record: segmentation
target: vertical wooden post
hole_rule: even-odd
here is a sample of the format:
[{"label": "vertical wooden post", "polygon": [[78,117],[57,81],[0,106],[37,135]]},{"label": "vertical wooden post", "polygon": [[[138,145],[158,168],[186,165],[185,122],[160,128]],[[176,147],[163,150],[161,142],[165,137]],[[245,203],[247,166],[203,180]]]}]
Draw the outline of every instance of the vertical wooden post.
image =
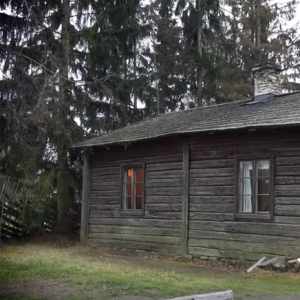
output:
[{"label": "vertical wooden post", "polygon": [[182,213],[181,234],[181,251],[183,256],[188,254],[188,231],[189,219],[188,215],[189,211],[189,160],[190,162],[189,153],[189,142],[188,140],[183,142],[183,165],[182,180],[183,184],[182,189]]},{"label": "vertical wooden post", "polygon": [[84,149],[84,157],[83,174],[82,195],[81,221],[80,240],[80,241],[82,245],[86,246],[88,245],[89,223],[89,214],[90,192],[90,153],[89,149]]}]

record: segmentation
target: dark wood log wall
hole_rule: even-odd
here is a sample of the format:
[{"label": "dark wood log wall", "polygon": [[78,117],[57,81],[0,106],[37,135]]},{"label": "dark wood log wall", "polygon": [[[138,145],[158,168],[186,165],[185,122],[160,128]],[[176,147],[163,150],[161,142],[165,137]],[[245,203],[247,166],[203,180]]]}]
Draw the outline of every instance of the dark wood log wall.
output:
[{"label": "dark wood log wall", "polygon": [[[300,130],[283,129],[279,130],[256,132],[230,133],[224,134],[218,133],[208,136],[193,135],[190,139],[190,162],[189,215],[188,254],[204,258],[211,257],[217,257],[246,260],[255,260],[263,256],[284,255],[294,255],[299,256],[300,250]],[[274,153],[275,157],[275,214],[274,221],[238,221],[234,219],[233,209],[234,193],[234,155],[262,153]]]},{"label": "dark wood log wall", "polygon": [[[216,133],[212,135],[193,135],[189,137],[189,181],[187,251],[189,255],[204,258],[213,257],[246,260],[256,260],[262,256],[285,255],[300,255],[300,129],[281,129],[281,130],[248,132]],[[181,239],[187,235],[182,229],[182,215],[182,205],[187,203],[183,199],[183,145],[186,145],[187,137],[183,138],[164,138],[146,142],[140,142],[126,147],[95,148],[90,158],[91,164],[89,238],[89,244],[104,247],[128,248],[178,254],[185,252],[186,248]],[[234,220],[234,158],[237,154],[273,153],[275,157],[275,215],[273,221]],[[127,163],[146,163],[145,198],[145,216],[129,217],[120,214],[120,166]]]},{"label": "dark wood log wall", "polygon": [[[143,250],[149,250],[168,253],[181,253],[181,224],[182,190],[182,159],[183,155],[182,140],[175,138],[165,138],[154,141],[143,142],[124,147],[111,147],[107,149],[95,148],[91,160],[90,210],[89,233],[89,244],[96,246],[125,248]],[[127,163],[146,163],[145,178],[145,215],[129,217],[120,214],[120,166]]]}]

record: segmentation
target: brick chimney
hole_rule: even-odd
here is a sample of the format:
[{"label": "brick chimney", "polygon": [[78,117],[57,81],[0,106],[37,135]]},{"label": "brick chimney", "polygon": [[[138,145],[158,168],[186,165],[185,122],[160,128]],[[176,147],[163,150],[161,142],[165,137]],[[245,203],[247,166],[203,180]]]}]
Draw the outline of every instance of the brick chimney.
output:
[{"label": "brick chimney", "polygon": [[261,63],[256,65],[252,70],[254,77],[254,97],[269,94],[273,94],[278,95],[282,93],[281,78],[281,73],[282,69],[277,65],[271,62],[264,62],[266,63]]}]

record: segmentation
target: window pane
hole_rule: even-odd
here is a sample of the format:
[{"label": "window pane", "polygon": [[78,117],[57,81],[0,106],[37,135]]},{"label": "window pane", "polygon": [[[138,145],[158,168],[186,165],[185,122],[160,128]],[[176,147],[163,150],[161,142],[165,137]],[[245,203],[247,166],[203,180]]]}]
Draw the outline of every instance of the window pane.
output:
[{"label": "window pane", "polygon": [[253,162],[251,161],[240,161],[239,166],[239,176],[240,178],[251,177],[252,173],[253,166]]},{"label": "window pane", "polygon": [[250,178],[243,178],[239,179],[239,195],[247,195],[251,196],[252,194],[252,178],[248,177]]},{"label": "window pane", "polygon": [[239,198],[239,212],[246,212],[251,213],[252,211],[252,206],[251,195],[240,195]]},{"label": "window pane", "polygon": [[124,176],[123,181],[123,209],[126,210],[141,210],[142,208],[144,181],[144,173],[142,168],[134,168],[130,169],[125,169],[123,175]]},{"label": "window pane", "polygon": [[136,182],[143,182],[143,169],[137,169],[135,170],[136,174]]},{"label": "window pane", "polygon": [[257,160],[256,164],[257,172],[257,176],[260,177],[267,177],[269,176],[270,162],[269,160]]},{"label": "window pane", "polygon": [[141,183],[137,183],[136,186],[136,196],[142,196],[143,194],[143,184]]},{"label": "window pane", "polygon": [[142,209],[142,197],[136,197],[136,209]]},{"label": "window pane", "polygon": [[127,184],[126,185],[126,191],[125,196],[132,196],[132,185],[133,184],[129,183]]},{"label": "window pane", "polygon": [[257,195],[257,212],[269,212],[270,200],[270,196],[268,195]]},{"label": "window pane", "polygon": [[131,169],[127,169],[129,170],[125,170],[125,172],[124,177],[125,175],[124,181],[125,183],[129,183],[132,182],[133,170]]},{"label": "window pane", "polygon": [[132,209],[132,198],[133,197],[130,196],[126,197],[126,205],[125,209],[130,210]]},{"label": "window pane", "polygon": [[259,177],[261,178],[257,178],[257,194],[268,194],[270,193],[269,188],[269,178]]}]

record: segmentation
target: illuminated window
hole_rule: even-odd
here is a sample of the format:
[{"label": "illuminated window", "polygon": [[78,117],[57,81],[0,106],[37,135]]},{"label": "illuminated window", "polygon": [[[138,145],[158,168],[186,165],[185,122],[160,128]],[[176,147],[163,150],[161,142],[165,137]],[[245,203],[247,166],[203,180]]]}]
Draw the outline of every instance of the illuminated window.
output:
[{"label": "illuminated window", "polygon": [[122,208],[123,211],[143,211],[144,187],[144,170],[143,165],[139,167],[123,167],[122,170]]}]

